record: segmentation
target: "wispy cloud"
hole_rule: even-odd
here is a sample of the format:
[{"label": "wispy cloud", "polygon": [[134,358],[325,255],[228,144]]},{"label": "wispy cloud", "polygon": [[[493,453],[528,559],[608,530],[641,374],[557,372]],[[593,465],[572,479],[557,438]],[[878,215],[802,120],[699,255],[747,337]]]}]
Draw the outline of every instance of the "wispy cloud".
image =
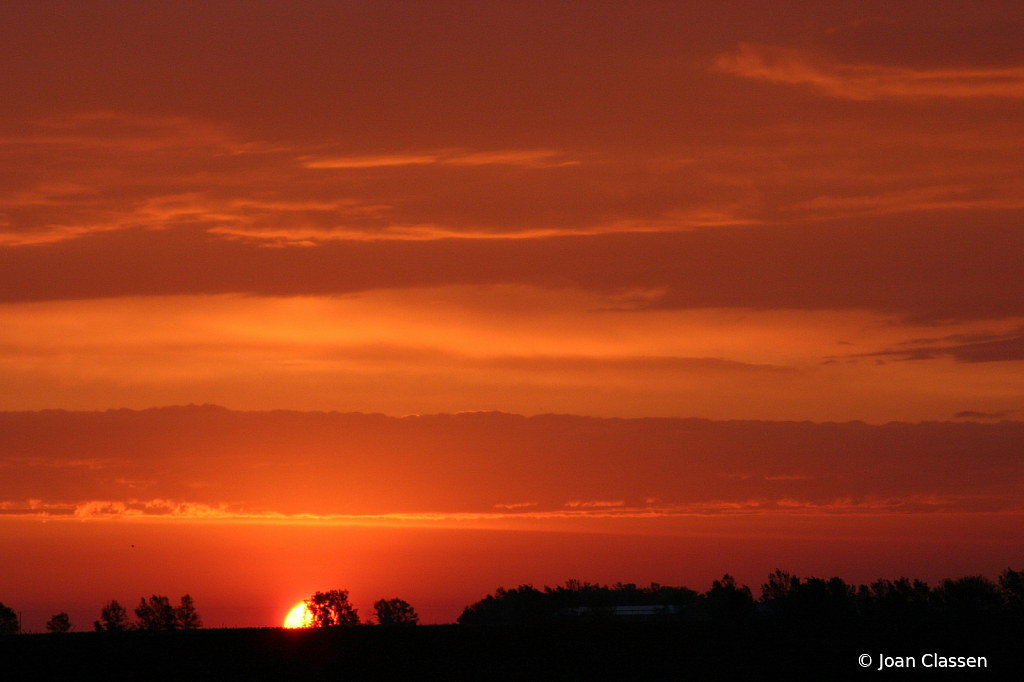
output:
[{"label": "wispy cloud", "polygon": [[[0,246],[28,246],[55,243],[96,233],[111,230],[122,229],[120,225],[96,226],[88,226],[48,225],[44,230],[0,232]],[[0,227],[5,226],[0,221]]]},{"label": "wispy cloud", "polygon": [[[464,209],[473,202],[449,177],[485,167],[514,167],[526,170],[578,165],[578,161],[558,149],[449,149],[336,156],[308,146],[284,147],[243,140],[229,130],[197,118],[150,118],[104,111],[75,114],[32,122],[0,136],[0,163],[11,171],[0,183],[0,246],[31,246],[78,239],[92,234],[137,228],[156,229],[198,227],[213,234],[256,241],[268,246],[312,246],[329,241],[533,238],[630,230],[664,230],[666,225],[643,226],[593,218],[566,221],[560,210],[551,209],[557,216],[510,220],[490,204]],[[397,181],[354,185],[341,197],[331,169],[357,174],[386,173]],[[513,192],[503,178],[486,178],[477,193],[494,194]],[[396,176],[412,166],[425,170],[413,178]],[[537,180],[521,179],[520,183],[537,192]],[[439,200],[439,195],[453,194],[449,200]]]},{"label": "wispy cloud", "polygon": [[572,508],[599,508],[622,507],[626,504],[624,500],[616,500],[612,501],[602,500],[573,500],[564,503],[564,506]]},{"label": "wispy cloud", "polygon": [[1019,505],[1006,505],[1004,500],[987,499],[983,497],[927,494],[902,497],[853,496],[808,500],[787,497],[732,500],[716,500],[683,504],[652,504],[631,507],[622,501],[578,501],[566,504],[567,509],[532,509],[537,503],[494,506],[502,511],[461,512],[445,510],[367,514],[309,513],[283,513],[270,510],[248,509],[226,504],[218,505],[163,499],[117,501],[113,500],[91,500],[74,503],[33,499],[24,501],[0,501],[0,516],[33,517],[43,519],[110,520],[241,521],[373,525],[445,525],[454,523],[464,527],[485,524],[543,521],[575,521],[627,519],[649,520],[694,517],[752,515],[871,515],[953,513],[1021,513],[1024,509]]},{"label": "wispy cloud", "polygon": [[950,358],[961,363],[1014,362],[1024,361],[1024,327],[1007,333],[977,334],[956,334],[934,339],[916,339],[904,342],[881,351],[859,355],[862,356],[892,357],[902,360],[927,360],[941,358]]},{"label": "wispy cloud", "polygon": [[785,84],[810,86],[832,97],[855,100],[944,98],[955,99],[989,97],[1024,99],[1024,67],[923,69],[872,64],[843,64],[825,56],[785,47],[741,42],[735,51],[718,55],[713,62],[715,69],[747,78]]},{"label": "wispy cloud", "polygon": [[[329,228],[305,227],[283,228],[253,227],[242,224],[212,227],[207,231],[211,233],[286,246],[291,245],[305,246],[328,242],[432,241],[443,240],[526,240],[568,236],[583,236],[632,232],[658,232],[675,231],[681,228],[655,225],[637,226],[615,223],[582,227],[541,227],[517,229],[497,229],[482,227],[459,227],[430,223],[410,224],[386,223],[378,226],[349,226],[341,225]],[[373,207],[369,207],[364,210],[369,213]]]},{"label": "wispy cloud", "polygon": [[373,156],[342,157],[303,161],[302,165],[307,168],[318,169],[362,169],[378,167],[386,167],[433,164],[440,159],[434,155],[381,155]]},{"label": "wispy cloud", "polygon": [[[556,237],[665,233],[688,231],[702,228],[753,225],[761,221],[735,215],[727,210],[697,210],[682,212],[672,212],[662,217],[644,220],[635,219],[619,220],[576,226],[562,226],[558,225],[498,228],[484,225],[448,225],[437,223],[404,223],[389,216],[390,205],[362,205],[351,203],[333,204],[336,208],[328,209],[329,204],[320,204],[321,208],[284,207],[281,211],[331,210],[337,212],[340,224],[329,227],[305,226],[283,227],[254,226],[243,216],[237,216],[233,223],[211,227],[207,231],[211,233],[282,246],[309,246],[328,242],[351,241],[369,242],[392,241],[484,240],[532,240]],[[374,224],[357,225],[353,220],[345,221],[345,215],[378,218]],[[274,209],[274,204],[251,204],[236,202],[232,205]]]},{"label": "wispy cloud", "polygon": [[261,150],[261,145],[239,142],[219,126],[193,117],[179,116],[152,117],[135,115],[117,111],[93,110],[35,120],[28,131],[0,136],[0,146],[9,149],[51,147],[90,151],[141,152],[151,153],[186,148],[197,150],[216,150],[226,154],[239,154]]},{"label": "wispy cloud", "polygon": [[538,149],[540,150],[511,150],[489,151],[455,155],[442,159],[443,163],[455,165],[477,166],[482,165],[510,165],[531,168],[545,168],[578,165],[580,161],[562,158],[562,153],[556,150]]},{"label": "wispy cloud", "polygon": [[[75,505],[74,516],[78,518],[117,517],[134,517],[155,516],[192,519],[226,519],[249,516],[243,512],[229,510],[227,505],[213,506],[201,503],[185,502],[161,499],[142,501],[137,500],[123,501],[89,501]],[[258,516],[269,516],[265,512]]]},{"label": "wispy cloud", "polygon": [[805,213],[812,218],[836,218],[859,215],[883,215],[909,212],[955,210],[1012,210],[1024,208],[1024,201],[1019,188],[1001,188],[1007,190],[1000,196],[979,196],[978,188],[967,186],[931,186],[849,196],[824,195],[793,204],[788,210]]},{"label": "wispy cloud", "polygon": [[579,165],[579,161],[565,158],[563,153],[557,150],[545,149],[514,149],[472,152],[447,152],[441,151],[418,154],[393,154],[319,158],[302,158],[302,165],[307,168],[316,169],[359,169],[414,165],[443,164],[461,166],[508,165],[529,168],[547,168],[574,165]]}]

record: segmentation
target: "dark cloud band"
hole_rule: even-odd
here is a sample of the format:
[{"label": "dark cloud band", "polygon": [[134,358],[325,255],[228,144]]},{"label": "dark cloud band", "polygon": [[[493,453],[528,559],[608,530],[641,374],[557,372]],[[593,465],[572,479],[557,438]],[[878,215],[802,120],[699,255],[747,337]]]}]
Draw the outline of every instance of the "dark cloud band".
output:
[{"label": "dark cloud band", "polygon": [[325,242],[317,245],[277,247],[209,234],[201,228],[114,231],[54,243],[0,248],[0,301],[11,302],[180,294],[333,295],[378,289],[464,285],[519,284],[550,288],[576,288],[616,295],[638,290],[657,293],[635,302],[637,306],[672,309],[739,307],[758,309],[868,309],[921,320],[1005,318],[1024,315],[1024,281],[1019,274],[1019,254],[1024,252],[1024,234],[1019,229],[1022,211],[991,211],[963,225],[957,213],[917,220],[876,218],[834,223],[722,228],[670,233],[630,233],[514,239],[360,240]]}]

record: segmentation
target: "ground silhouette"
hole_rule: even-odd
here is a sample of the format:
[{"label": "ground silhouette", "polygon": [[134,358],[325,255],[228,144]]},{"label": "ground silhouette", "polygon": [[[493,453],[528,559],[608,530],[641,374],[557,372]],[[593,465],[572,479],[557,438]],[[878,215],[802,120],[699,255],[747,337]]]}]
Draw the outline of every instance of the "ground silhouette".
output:
[{"label": "ground silhouette", "polygon": [[[97,675],[136,680],[331,680],[335,679],[556,680],[626,679],[647,680],[861,680],[877,672],[880,661],[911,661],[917,667],[886,670],[895,679],[934,679],[934,671],[923,669],[924,662],[970,660],[987,669],[977,679],[1013,679],[1024,666],[1023,573],[1007,568],[995,582],[979,575],[944,580],[934,587],[908,577],[853,586],[838,578],[803,578],[779,569],[769,575],[756,599],[750,588],[725,575],[702,594],[683,587],[625,584],[603,585],[572,580],[556,587],[501,589],[466,607],[457,624],[410,627],[359,626],[355,610],[344,611],[349,627],[230,629],[121,629],[104,627],[99,631],[52,636],[35,634],[0,637],[0,657],[6,670],[36,679]],[[349,606],[347,590],[320,593],[323,603]]]}]

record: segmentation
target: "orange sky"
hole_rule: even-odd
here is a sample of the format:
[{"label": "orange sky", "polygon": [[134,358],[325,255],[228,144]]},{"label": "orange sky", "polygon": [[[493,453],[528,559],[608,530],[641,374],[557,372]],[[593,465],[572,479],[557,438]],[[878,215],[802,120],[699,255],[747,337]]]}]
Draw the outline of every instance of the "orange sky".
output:
[{"label": "orange sky", "polygon": [[[997,512],[1008,538],[1022,492],[1000,480],[1019,471],[1020,432],[997,423],[1024,415],[1024,51],[1018,2],[569,3],[229,2],[202,4],[143,2],[61,5],[13,0],[2,6],[0,142],[0,411],[102,410],[210,403],[241,411],[296,410],[416,415],[481,411],[616,418],[900,422],[981,421],[993,450],[966,439],[958,457],[993,462],[967,490],[956,465],[933,470],[919,459],[940,438],[924,426],[884,451],[907,466],[891,481],[868,444],[838,457],[829,445],[810,446],[797,474],[833,482],[809,491],[790,478],[785,491],[747,488],[735,481],[768,480],[783,457],[749,444],[740,470],[699,467],[699,488],[687,483],[694,453],[647,422],[633,422],[641,468],[615,468],[595,449],[556,440],[594,475],[593,488],[574,496],[566,479],[528,448],[460,445],[449,454],[548,480],[544,500],[528,485],[504,489],[490,473],[478,480],[443,463],[386,470],[394,489],[345,479],[344,505],[326,483],[311,498],[297,488],[305,427],[288,426],[261,455],[278,474],[229,477],[175,451],[155,470],[143,450],[65,427],[0,435],[0,509],[17,516],[21,551],[38,558],[58,526],[66,546],[85,547],[72,520],[48,516],[106,501],[121,513],[162,499],[174,510],[244,509],[260,518],[206,518],[201,527],[269,551],[292,552],[260,514],[496,514],[494,504],[616,502],[633,512],[661,500],[677,513],[758,500],[783,535],[812,540],[777,504],[784,499],[850,516],[883,499],[950,519]],[[505,527],[535,561],[504,580],[625,579],[594,549],[571,576],[558,574],[559,553],[536,538],[554,532],[595,534],[593,513],[533,519],[540,527]],[[677,570],[670,544],[652,544],[647,580],[704,580],[735,568]],[[631,537],[684,537],[692,528],[653,529],[637,516],[614,532]],[[452,592],[419,586],[438,620],[451,619]],[[482,559],[463,581],[491,591],[499,577]],[[743,563],[752,573],[810,555],[805,549]],[[401,516],[379,537],[393,553],[414,518]],[[140,519],[90,518],[88,528],[108,528],[110,541]],[[991,572],[1021,559],[1020,543],[976,568]],[[266,588],[286,601],[340,584]],[[161,508],[162,528],[192,528],[199,520]],[[225,586],[203,573],[207,601],[229,605]],[[903,570],[887,550],[871,553],[879,572]],[[464,551],[481,541],[432,525]],[[922,559],[906,563],[934,575],[955,567]],[[407,463],[418,448],[410,443],[384,452]],[[223,440],[221,455],[247,459],[237,440]],[[378,454],[344,453],[371,472]],[[385,439],[394,426],[382,421],[364,440]],[[25,454],[44,432],[52,449]],[[666,451],[653,455],[648,442],[664,437]],[[127,601],[126,583],[103,583]],[[839,552],[868,573],[871,562]],[[500,530],[473,526],[475,539]],[[449,472],[451,487],[430,473]]]}]

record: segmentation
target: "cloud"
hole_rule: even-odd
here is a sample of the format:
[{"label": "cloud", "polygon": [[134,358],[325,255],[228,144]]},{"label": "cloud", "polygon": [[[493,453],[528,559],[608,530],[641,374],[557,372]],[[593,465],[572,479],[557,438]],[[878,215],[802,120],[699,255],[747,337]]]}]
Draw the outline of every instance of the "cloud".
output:
[{"label": "cloud", "polygon": [[854,100],[909,99],[1024,98],[1024,67],[924,69],[867,64],[840,64],[829,58],[790,48],[741,42],[735,51],[718,55],[714,61],[714,69],[747,78],[785,84],[810,86],[831,97]]},{"label": "cloud", "polygon": [[547,168],[571,165],[577,165],[580,161],[560,159],[564,154],[557,150],[541,149],[527,149],[523,150],[502,150],[458,153],[448,152],[436,152],[424,154],[392,155],[341,157],[302,160],[302,165],[307,168],[316,169],[360,169],[386,167],[443,164],[458,166],[507,165],[528,168]]},{"label": "cloud", "polygon": [[[165,229],[181,225],[215,226],[245,221],[255,205],[251,190],[267,180],[264,174],[270,156],[276,160],[283,155],[282,149],[239,140],[220,126],[192,117],[143,117],[114,112],[87,112],[35,121],[17,133],[0,138],[0,162],[12,172],[0,180],[0,209],[7,225],[0,234],[0,245],[28,245],[74,239],[94,233],[136,228]],[[240,183],[249,187],[246,197],[230,196]],[[304,200],[296,197],[276,202],[282,206]]]},{"label": "cloud", "polygon": [[0,144],[0,166],[9,170],[0,180],[0,245],[27,245],[77,239],[108,230],[199,228],[226,238],[259,242],[265,246],[314,246],[321,242],[359,240],[530,239],[558,236],[687,231],[895,214],[1021,210],[1021,124],[1011,120],[975,120],[970,126],[950,124],[944,119],[893,122],[868,116],[851,122],[826,116],[771,125],[759,121],[695,139],[681,138],[652,150],[624,150],[614,145],[554,145],[547,139],[511,148],[478,139],[458,147],[418,146],[409,152],[387,137],[361,143],[358,152],[339,154],[336,149],[353,146],[339,135],[314,144],[300,137],[273,142],[245,136],[238,130],[197,117],[143,117],[108,112],[92,115],[71,115],[14,126]]},{"label": "cloud", "polygon": [[[81,517],[270,518],[458,518],[527,515],[538,517],[607,515],[638,516],[743,513],[973,512],[1019,509],[1024,486],[1019,450],[1024,438],[1024,423],[827,424],[680,419],[603,419],[553,415],[530,417],[490,412],[393,417],[352,413],[234,412],[209,405],[138,411],[0,413],[0,500],[3,513],[68,515]],[[90,460],[101,453],[115,462],[101,469],[61,466],[66,462]],[[142,492],[129,481],[142,478],[152,481]],[[352,482],[342,497],[336,493],[339,479]]]},{"label": "cloud", "polygon": [[189,116],[140,116],[121,111],[94,110],[77,112],[34,120],[26,132],[0,136],[0,147],[10,150],[38,149],[49,147],[59,150],[102,152],[157,153],[187,149],[234,154],[243,154],[260,150],[259,145],[239,143],[221,127],[198,118]]},{"label": "cloud", "polygon": [[965,186],[934,186],[890,191],[873,194],[850,196],[823,195],[791,205],[785,210],[804,213],[814,218],[835,218],[846,215],[880,215],[920,211],[1019,209],[1024,208],[1024,198],[1011,192],[1002,196],[979,196],[976,188]]},{"label": "cloud", "polygon": [[1009,362],[1024,361],[1024,327],[1008,333],[996,334],[956,334],[937,339],[920,339],[903,342],[896,347],[864,355],[873,356],[889,356],[904,360],[926,360],[947,357],[961,363]]},{"label": "cloud", "polygon": [[1007,419],[1011,412],[986,412],[966,410],[955,413],[952,417],[959,419],[971,419],[994,420]]},{"label": "cloud", "polygon": [[497,356],[475,361],[483,366],[489,366],[526,373],[537,372],[553,377],[560,371],[579,372],[586,373],[608,371],[614,372],[693,373],[761,372],[786,374],[798,372],[793,368],[779,365],[750,363],[720,358],[657,356],[537,356]]},{"label": "cloud", "polygon": [[[517,511],[521,507],[535,505],[509,505],[505,512],[412,512],[361,514],[308,513],[284,514],[272,511],[248,510],[161,499],[120,501],[92,500],[71,505],[33,500],[28,502],[0,501],[0,516],[34,517],[48,519],[104,520],[253,521],[282,523],[360,525],[443,525],[456,524],[460,527],[474,527],[530,521],[657,520],[699,517],[793,515],[811,516],[872,515],[990,512],[995,510],[961,498],[914,495],[907,498],[846,497],[809,501],[786,498],[768,498],[669,505],[625,506],[623,502],[571,502],[564,505],[570,509]],[[1020,508],[1008,507],[1001,512],[1020,513]],[[501,510],[506,505],[494,505]]]},{"label": "cloud", "polygon": [[[527,238],[555,234],[583,234],[629,229],[625,222],[595,225],[595,216],[567,221],[553,196],[512,204],[496,195],[551,194],[547,181],[521,178],[510,182],[503,168],[541,169],[578,165],[562,151],[551,149],[448,150],[409,154],[387,152],[350,156],[312,156],[315,147],[295,143],[290,146],[245,141],[223,127],[196,118],[148,118],[110,112],[92,112],[36,121],[17,133],[0,138],[0,164],[11,172],[0,180],[0,246],[41,244],[78,238],[94,233],[138,228],[163,229],[194,225],[220,235],[258,240],[270,245],[311,245],[319,241],[345,239]],[[322,169],[351,170],[350,196],[339,196],[336,175],[322,173]],[[422,172],[409,176],[409,167],[420,167]],[[508,211],[525,214],[509,220]],[[544,212],[559,212],[557,218],[543,216]],[[663,225],[641,229],[672,229]]]},{"label": "cloud", "polygon": [[369,168],[432,164],[438,162],[438,157],[434,155],[384,155],[380,156],[343,157],[303,161],[302,165],[307,168],[318,169],[360,169]]},{"label": "cloud", "polygon": [[[730,220],[723,216],[718,223],[700,222],[665,221],[660,225],[656,223],[634,224],[621,222],[583,227],[546,227],[509,230],[488,229],[477,227],[454,227],[436,224],[389,224],[376,229],[338,227],[323,229],[312,227],[282,228],[257,228],[241,225],[209,228],[209,233],[281,246],[315,246],[324,242],[367,241],[425,241],[462,239],[475,240],[519,240],[566,236],[582,236],[631,232],[651,232],[674,231],[693,225],[724,224],[748,224],[752,221]],[[368,207],[365,212],[378,207]]]},{"label": "cloud", "polygon": [[249,514],[236,510],[228,510],[225,505],[214,507],[206,504],[159,499],[141,501],[132,499],[127,501],[101,501],[93,500],[76,504],[72,515],[79,519],[113,517],[165,517],[191,519],[216,519],[245,518],[253,516],[268,517],[280,516],[271,514]]},{"label": "cloud", "polygon": [[496,165],[507,165],[531,168],[546,168],[578,165],[580,161],[558,158],[564,156],[562,152],[555,150],[540,149],[538,150],[508,150],[479,152],[455,155],[442,159],[442,163],[467,166]]},{"label": "cloud", "polygon": [[615,234],[511,240],[340,241],[323,243],[313,248],[267,248],[214,236],[199,228],[168,230],[126,230],[96,234],[70,242],[0,248],[0,300],[7,302],[155,295],[241,293],[279,296],[340,294],[377,289],[403,289],[432,286],[513,284],[559,289],[574,288],[618,296],[633,291],[661,292],[633,305],[651,309],[745,307],[754,309],[873,310],[919,319],[979,319],[1024,316],[1024,281],[1019,275],[1017,214],[994,212],[965,224],[951,216],[947,221],[902,219],[897,225],[881,217],[871,224],[832,223],[827,231],[815,226],[750,227],[670,233]]}]

